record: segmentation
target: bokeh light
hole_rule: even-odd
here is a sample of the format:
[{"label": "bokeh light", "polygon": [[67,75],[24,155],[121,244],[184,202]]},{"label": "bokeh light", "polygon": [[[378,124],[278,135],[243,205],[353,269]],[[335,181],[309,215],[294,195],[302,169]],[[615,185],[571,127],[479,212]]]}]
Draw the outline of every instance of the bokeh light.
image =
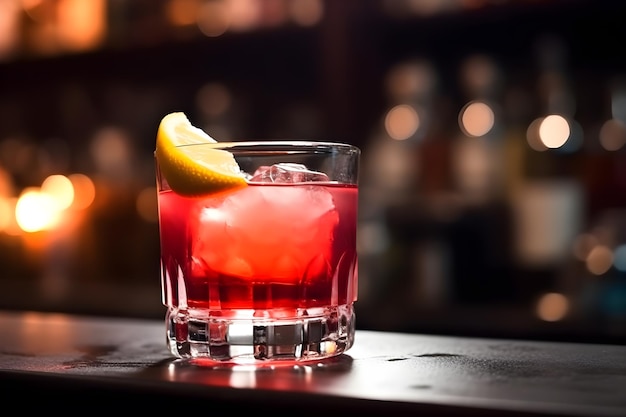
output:
[{"label": "bokeh light", "polygon": [[231,25],[230,16],[227,6],[222,2],[211,2],[213,1],[203,3],[198,12],[197,19],[197,24],[201,32],[208,37],[217,37],[225,33]]},{"label": "bokeh light", "polygon": [[89,177],[80,173],[76,173],[68,176],[68,178],[71,182],[75,191],[74,192],[74,198],[72,208],[80,210],[88,208],[94,201],[96,192],[95,185]]},{"label": "bokeh light", "polygon": [[570,128],[569,124],[565,118],[559,115],[549,115],[542,120],[539,126],[539,138],[546,147],[554,149],[563,146],[570,136]]},{"label": "bokeh light", "polygon": [[552,322],[561,320],[568,314],[570,307],[567,297],[559,293],[546,293],[539,298],[536,308],[536,315],[542,320]]},{"label": "bokeh light", "polygon": [[599,133],[599,141],[601,146],[608,151],[616,151],[622,148],[626,142],[626,125],[622,121],[615,119],[611,119],[604,122]]},{"label": "bokeh light", "polygon": [[613,253],[610,248],[604,245],[596,245],[589,253],[586,260],[586,266],[588,271],[592,274],[598,276],[605,274],[611,267],[613,263]]},{"label": "bokeh light", "polygon": [[64,210],[72,205],[74,198],[74,188],[72,182],[68,177],[61,175],[51,175],[44,180],[41,186],[41,192],[48,194],[53,198],[59,210]]},{"label": "bokeh light", "polygon": [[495,122],[495,116],[491,107],[485,103],[481,102],[470,102],[460,111],[459,124],[464,133],[469,136],[478,137],[485,135],[491,131]]},{"label": "bokeh light", "polygon": [[226,13],[228,13],[228,20],[230,23],[228,29],[241,32],[251,30],[258,26],[264,16],[263,6],[269,4],[266,2],[260,2],[256,0],[223,0],[227,6]]},{"label": "bokeh light", "polygon": [[60,214],[57,204],[52,196],[46,193],[41,192],[39,188],[26,188],[18,198],[15,210],[15,215],[17,223],[22,230],[26,232],[36,232],[49,229],[55,226],[60,219]]},{"label": "bokeh light", "polygon": [[92,49],[102,43],[106,34],[107,8],[107,2],[104,0],[57,0],[56,23],[55,28],[57,32],[57,36],[64,48],[71,50],[87,50]]},{"label": "bokeh light", "polygon": [[398,105],[389,110],[385,118],[385,128],[388,134],[392,139],[399,140],[405,140],[413,136],[417,131],[420,125],[420,119],[416,110],[410,105],[402,104],[404,105]]}]

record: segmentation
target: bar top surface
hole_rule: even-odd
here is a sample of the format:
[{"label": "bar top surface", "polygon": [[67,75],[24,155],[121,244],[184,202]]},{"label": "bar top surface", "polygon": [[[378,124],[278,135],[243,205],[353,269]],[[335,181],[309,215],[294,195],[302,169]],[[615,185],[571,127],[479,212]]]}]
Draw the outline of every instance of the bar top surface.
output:
[{"label": "bar top surface", "polygon": [[216,404],[221,403],[233,407],[271,407],[277,410],[299,410],[300,414],[315,410],[358,411],[361,415],[400,411],[431,415],[551,415],[574,416],[626,416],[626,346],[511,340],[357,331],[355,346],[346,354],[319,364],[254,369],[243,367],[213,369],[198,367],[171,357],[165,346],[164,323],[157,320],[102,318],[45,313],[0,311],[0,382],[5,396],[29,390],[43,400],[48,394],[47,407],[51,407],[50,398],[80,396],[98,401],[98,408],[117,403],[122,398],[126,404],[170,404]]}]

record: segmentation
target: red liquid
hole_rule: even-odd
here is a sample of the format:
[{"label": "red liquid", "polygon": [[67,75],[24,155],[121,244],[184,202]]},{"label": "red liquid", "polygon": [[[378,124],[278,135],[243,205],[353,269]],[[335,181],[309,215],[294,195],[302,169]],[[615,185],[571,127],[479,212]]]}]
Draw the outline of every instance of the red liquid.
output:
[{"label": "red liquid", "polygon": [[356,244],[357,188],[353,185],[309,183],[305,184],[251,184],[241,189],[215,196],[196,198],[182,197],[171,191],[159,192],[163,302],[168,306],[218,310],[250,309],[254,310],[310,308],[350,304],[357,299],[357,265]]}]

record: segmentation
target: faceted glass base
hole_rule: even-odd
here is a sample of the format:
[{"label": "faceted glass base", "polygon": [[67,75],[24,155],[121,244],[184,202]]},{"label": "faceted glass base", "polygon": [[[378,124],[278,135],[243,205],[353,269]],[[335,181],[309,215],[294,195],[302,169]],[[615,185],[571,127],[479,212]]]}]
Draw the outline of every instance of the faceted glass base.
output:
[{"label": "faceted glass base", "polygon": [[222,312],[215,312],[199,309],[188,309],[169,308],[166,317],[166,331],[168,348],[173,355],[180,358],[199,359],[193,362],[202,365],[229,364],[265,364],[269,363],[314,361],[336,356],[348,350],[354,344],[355,326],[355,318],[353,304],[293,311],[272,310],[236,311],[226,315]]}]

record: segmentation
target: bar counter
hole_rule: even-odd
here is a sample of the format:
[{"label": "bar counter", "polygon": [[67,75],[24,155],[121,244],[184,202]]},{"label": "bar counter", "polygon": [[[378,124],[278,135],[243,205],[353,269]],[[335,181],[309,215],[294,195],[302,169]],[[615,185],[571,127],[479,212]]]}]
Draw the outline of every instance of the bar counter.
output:
[{"label": "bar counter", "polygon": [[5,407],[12,403],[21,410],[101,412],[106,411],[172,411],[179,415],[245,412],[297,415],[377,415],[470,416],[626,416],[626,346],[421,335],[357,330],[355,346],[346,354],[320,364],[254,369],[243,367],[201,368],[171,357],[165,347],[164,323],[155,320],[96,317],[34,312],[0,311],[0,385]]}]

